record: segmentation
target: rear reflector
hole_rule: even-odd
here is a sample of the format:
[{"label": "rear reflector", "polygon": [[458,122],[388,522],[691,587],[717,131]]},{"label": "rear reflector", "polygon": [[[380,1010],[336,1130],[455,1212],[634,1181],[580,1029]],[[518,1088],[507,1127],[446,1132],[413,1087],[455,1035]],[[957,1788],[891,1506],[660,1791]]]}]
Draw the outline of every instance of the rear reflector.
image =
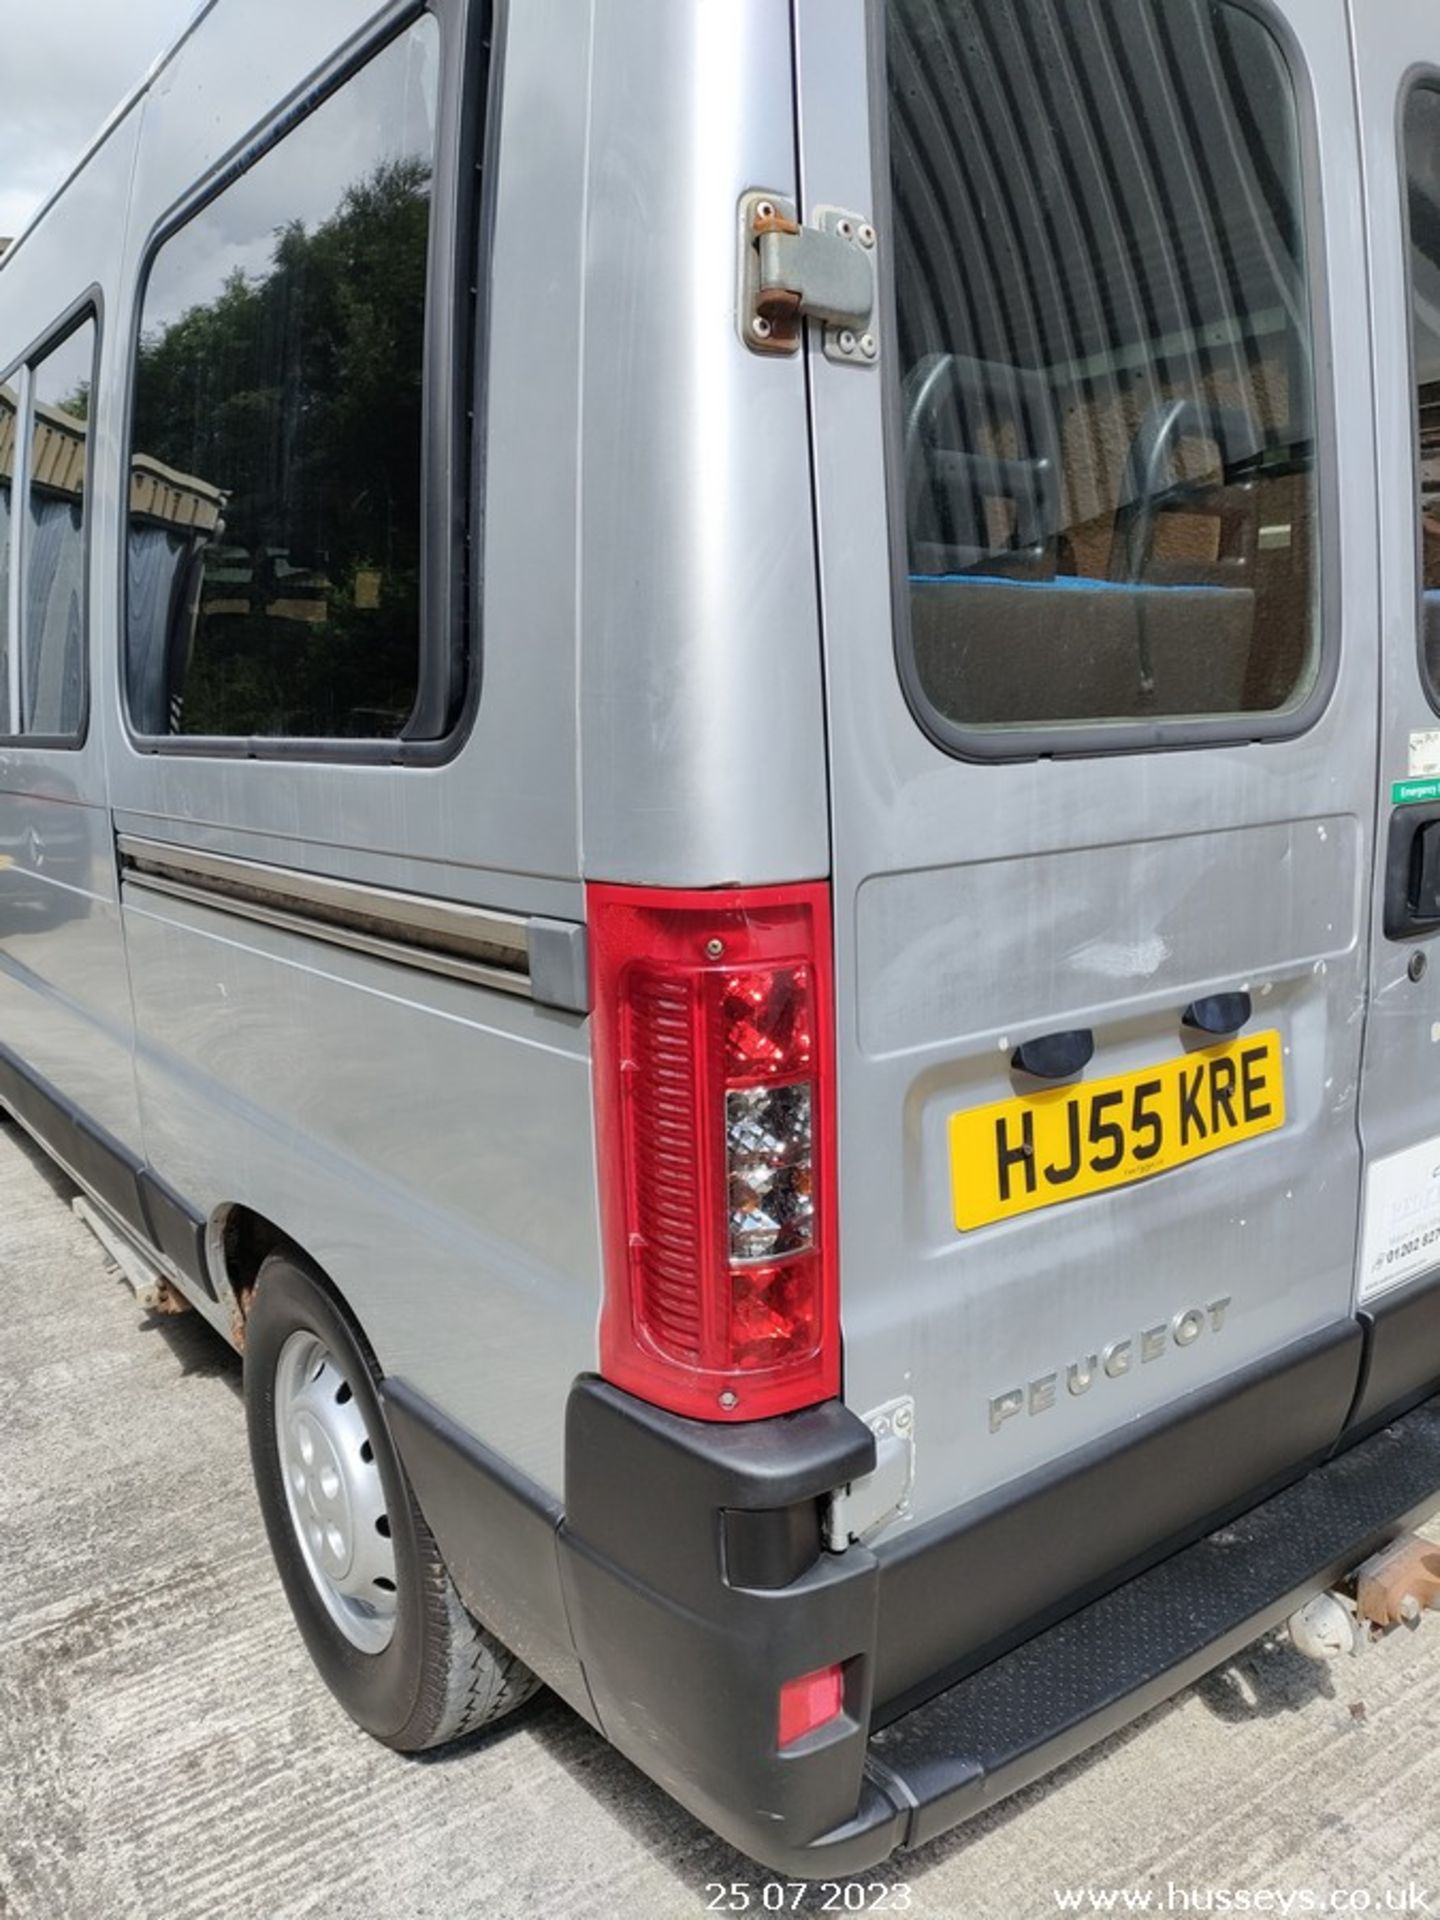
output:
[{"label": "rear reflector", "polygon": [[778,1743],[781,1748],[791,1745],[840,1714],[843,1707],[843,1667],[834,1665],[786,1682],[781,1687],[779,1701]]},{"label": "rear reflector", "polygon": [[785,1412],[833,1396],[839,1389],[833,1170],[833,1041],[828,887],[806,886],[690,893],[598,885],[589,888],[587,915],[594,982],[594,1057],[607,1292],[601,1326],[601,1371],[615,1384],[669,1410],[709,1420],[743,1420]]}]

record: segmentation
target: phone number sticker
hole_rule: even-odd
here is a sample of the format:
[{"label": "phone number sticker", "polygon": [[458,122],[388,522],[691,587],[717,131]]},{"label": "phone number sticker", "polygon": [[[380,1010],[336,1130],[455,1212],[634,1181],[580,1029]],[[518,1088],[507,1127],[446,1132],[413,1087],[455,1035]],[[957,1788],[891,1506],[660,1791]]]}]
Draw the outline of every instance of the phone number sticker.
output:
[{"label": "phone number sticker", "polygon": [[1375,1162],[1367,1169],[1358,1289],[1360,1302],[1366,1302],[1440,1264],[1440,1138],[1433,1138]]}]

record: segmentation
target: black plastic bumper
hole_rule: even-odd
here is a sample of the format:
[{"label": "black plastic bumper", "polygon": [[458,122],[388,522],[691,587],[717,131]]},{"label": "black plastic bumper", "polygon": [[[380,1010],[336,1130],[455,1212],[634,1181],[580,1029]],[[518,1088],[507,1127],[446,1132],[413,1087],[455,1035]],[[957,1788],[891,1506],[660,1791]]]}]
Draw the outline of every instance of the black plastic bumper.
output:
[{"label": "black plastic bumper", "polygon": [[[1220,1663],[1440,1504],[1440,1399],[1429,1400],[1340,1455],[1296,1477],[1247,1511],[1061,1617],[1031,1622],[1012,1651],[977,1650],[985,1664],[907,1712],[895,1697],[877,1714],[874,1689],[900,1622],[883,1623],[884,1557],[857,1545],[836,1556],[820,1548],[822,1498],[869,1468],[874,1455],[870,1430],[837,1403],[753,1425],[717,1428],[663,1414],[588,1376],[573,1388],[568,1415],[566,1506],[532,1492],[400,1381],[384,1388],[398,1443],[430,1524],[470,1606],[636,1764],[738,1848],[792,1878],[827,1878],[869,1870],[897,1848],[915,1846],[1024,1786]],[[778,1750],[776,1712],[782,1682],[835,1661],[846,1666],[844,1714],[791,1748]],[[1004,1583],[1008,1567],[983,1527],[970,1528],[969,1583]],[[1088,1491],[1087,1474],[1131,1475],[1129,1455],[1080,1467],[1072,1490]],[[958,1594],[951,1556],[924,1554],[943,1596]],[[1234,1391],[1202,1416],[1250,1424]],[[1134,1450],[1139,1463],[1167,1458],[1162,1434]],[[1257,1446],[1251,1457],[1258,1480],[1275,1471]],[[1274,1377],[1310,1380],[1288,1367]]]},{"label": "black plastic bumper", "polygon": [[[610,1741],[725,1838],[764,1861],[780,1846],[807,1843],[843,1821],[859,1804],[872,1702],[878,1597],[877,1562],[862,1546],[837,1555],[822,1551],[820,1500],[875,1464],[875,1436],[838,1401],[770,1420],[727,1427],[697,1422],[656,1410],[597,1379],[581,1378],[571,1392],[567,1416],[566,1514],[557,1539],[568,1618],[601,1728]],[[845,1666],[844,1712],[783,1752],[777,1745],[779,1692],[783,1682],[834,1663]]]}]

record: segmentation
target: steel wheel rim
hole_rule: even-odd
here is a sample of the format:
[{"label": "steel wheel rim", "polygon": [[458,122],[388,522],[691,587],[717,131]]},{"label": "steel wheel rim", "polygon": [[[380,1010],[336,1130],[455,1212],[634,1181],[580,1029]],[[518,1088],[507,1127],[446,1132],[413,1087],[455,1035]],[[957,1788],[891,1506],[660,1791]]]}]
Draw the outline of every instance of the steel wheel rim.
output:
[{"label": "steel wheel rim", "polygon": [[395,1558],[386,1499],[373,1445],[351,1383],[321,1338],[303,1329],[287,1337],[276,1364],[274,1408],[277,1448],[292,1530],[312,1585],[337,1627],[354,1647],[371,1655],[381,1653],[393,1637],[398,1599]]}]

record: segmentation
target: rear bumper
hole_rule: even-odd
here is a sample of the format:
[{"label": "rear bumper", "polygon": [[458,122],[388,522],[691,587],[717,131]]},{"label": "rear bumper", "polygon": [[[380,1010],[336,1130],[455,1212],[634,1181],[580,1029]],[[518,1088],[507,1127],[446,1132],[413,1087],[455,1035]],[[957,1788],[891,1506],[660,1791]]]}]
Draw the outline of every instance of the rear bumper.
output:
[{"label": "rear bumper", "polygon": [[[783,1875],[815,1879],[862,1872],[1013,1793],[1221,1662],[1440,1504],[1440,1399],[1428,1400],[1340,1455],[1312,1467],[1242,1513],[1077,1608],[1074,1593],[1008,1650],[980,1649],[984,1664],[939,1692],[940,1678],[876,1709],[876,1675],[898,1674],[895,1648],[910,1638],[884,1593],[884,1556],[857,1545],[836,1556],[820,1549],[822,1497],[869,1467],[871,1434],[838,1403],[746,1427],[712,1427],[658,1412],[596,1379],[577,1381],[568,1412],[566,1500],[514,1511],[514,1476],[500,1498],[488,1456],[399,1383],[386,1384],[396,1435],[424,1510],[471,1606],[642,1769],[734,1845]],[[776,1749],[776,1702],[783,1681],[836,1661],[846,1665],[845,1713],[786,1752]],[[952,1537],[924,1555],[937,1586],[956,1594],[959,1571]],[[1003,1576],[972,1528],[971,1585]],[[521,1562],[525,1578],[509,1587],[496,1569]]]}]

